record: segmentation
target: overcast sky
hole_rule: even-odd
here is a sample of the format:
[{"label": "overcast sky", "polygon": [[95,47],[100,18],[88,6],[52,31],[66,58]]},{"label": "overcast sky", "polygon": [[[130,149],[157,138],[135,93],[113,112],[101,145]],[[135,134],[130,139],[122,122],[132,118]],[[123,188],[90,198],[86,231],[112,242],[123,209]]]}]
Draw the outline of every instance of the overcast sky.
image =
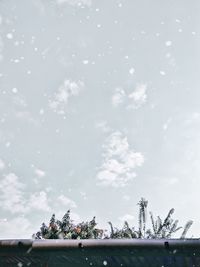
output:
[{"label": "overcast sky", "polygon": [[43,221],[47,222],[53,212],[60,219],[69,208],[75,221],[90,220],[95,214],[100,226],[108,228],[107,221],[111,221],[119,227],[126,218],[132,225],[137,223],[137,203],[142,196],[149,200],[149,210],[163,217],[171,207],[175,208],[174,218],[180,219],[180,224],[184,225],[189,218],[195,222],[188,236],[200,236],[200,75],[200,2],[187,0],[58,0],[0,0],[0,7],[0,238],[30,238],[33,232],[37,231]]}]

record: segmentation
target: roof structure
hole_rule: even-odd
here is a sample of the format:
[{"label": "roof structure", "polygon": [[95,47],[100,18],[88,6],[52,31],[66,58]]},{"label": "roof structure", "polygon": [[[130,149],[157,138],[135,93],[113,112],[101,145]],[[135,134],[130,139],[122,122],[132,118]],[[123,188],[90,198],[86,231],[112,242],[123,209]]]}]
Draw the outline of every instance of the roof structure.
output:
[{"label": "roof structure", "polygon": [[0,240],[0,267],[22,267],[26,266],[43,267],[80,267],[93,266],[122,267],[120,266],[129,267],[200,267],[200,240],[195,239],[177,240],[179,239],[159,240],[123,239],[84,240],[34,240],[25,239],[21,240]]}]

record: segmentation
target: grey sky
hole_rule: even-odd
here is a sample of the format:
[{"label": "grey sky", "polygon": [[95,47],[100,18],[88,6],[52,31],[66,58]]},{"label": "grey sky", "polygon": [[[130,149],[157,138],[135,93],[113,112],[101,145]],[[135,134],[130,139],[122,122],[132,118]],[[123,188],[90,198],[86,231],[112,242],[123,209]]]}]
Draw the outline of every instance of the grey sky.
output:
[{"label": "grey sky", "polygon": [[33,232],[38,230],[43,220],[48,220],[52,213],[56,213],[57,217],[61,217],[67,209],[71,208],[74,220],[87,220],[95,214],[100,225],[107,227],[106,223],[110,220],[119,226],[125,217],[133,224],[137,223],[137,203],[142,196],[150,201],[149,209],[163,217],[171,207],[175,207],[175,217],[179,218],[182,224],[192,218],[195,222],[189,235],[200,236],[199,190],[200,184],[200,104],[199,76],[200,66],[200,5],[199,1],[179,0],[160,1],[134,0],[32,0],[26,1],[0,0],[0,179],[0,237],[30,237]]}]

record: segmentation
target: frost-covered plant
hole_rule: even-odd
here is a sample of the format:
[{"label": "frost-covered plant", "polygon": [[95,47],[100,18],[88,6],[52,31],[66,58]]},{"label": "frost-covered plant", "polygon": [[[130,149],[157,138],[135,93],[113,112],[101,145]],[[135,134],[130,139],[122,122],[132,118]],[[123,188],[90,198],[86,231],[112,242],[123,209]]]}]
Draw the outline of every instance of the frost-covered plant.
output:
[{"label": "frost-covered plant", "polygon": [[70,210],[68,210],[66,214],[63,217],[61,221],[60,220],[56,220],[55,215],[54,213],[51,218],[48,227],[44,222],[42,225],[39,231],[34,235],[33,234],[33,238],[38,239],[98,239],[102,238],[104,230],[96,228],[97,222],[96,224],[95,217],[90,221],[88,222],[82,222],[76,225],[73,222],[70,218]]},{"label": "frost-covered plant", "polygon": [[139,206],[139,221],[138,238],[146,237],[145,236],[146,230],[147,214],[147,209],[148,201],[147,201],[143,198],[142,197],[138,204]]},{"label": "frost-covered plant", "polygon": [[127,238],[150,239],[154,239],[171,238],[173,234],[174,234],[181,229],[183,229],[183,231],[180,237],[181,239],[185,238],[187,233],[193,222],[192,220],[188,221],[184,227],[178,227],[178,220],[174,220],[173,221],[172,216],[175,210],[174,209],[170,209],[165,219],[163,221],[158,215],[155,221],[152,212],[150,212],[151,227],[146,230],[147,220],[147,209],[148,201],[147,201],[143,198],[142,197],[138,204],[139,206],[138,226],[138,230],[135,230],[135,228],[130,228],[127,222],[126,222],[121,230],[114,228],[111,222],[109,222],[111,229],[110,239],[111,238]]},{"label": "frost-covered plant", "polygon": [[150,216],[152,227],[152,229],[148,229],[147,232],[147,238],[154,238],[152,239],[159,238],[171,238],[172,235],[178,231],[183,228],[183,231],[180,238],[184,239],[186,235],[193,222],[191,220],[186,223],[185,227],[178,227],[178,220],[173,220],[171,217],[174,212],[174,209],[171,209],[166,217],[162,222],[162,220],[158,215],[157,218],[154,222],[153,212],[150,212]]},{"label": "frost-covered plant", "polygon": [[155,220],[152,212],[149,213],[150,217],[151,227],[147,229],[147,211],[148,201],[143,198],[138,202],[139,207],[138,222],[138,228],[130,227],[127,221],[125,221],[122,230],[112,226],[114,225],[110,222],[107,223],[110,225],[110,234],[106,234],[106,230],[98,229],[95,216],[91,221],[83,222],[78,224],[74,224],[70,217],[70,210],[64,215],[61,221],[56,219],[54,213],[51,218],[48,227],[44,222],[40,229],[37,233],[33,235],[33,238],[38,239],[103,239],[101,238],[114,239],[136,238],[139,239],[154,239],[171,238],[173,234],[174,234],[181,229],[183,229],[180,239],[185,239],[187,233],[193,222],[191,220],[187,222],[185,226],[183,227],[178,226],[178,220],[171,219],[175,209],[170,209],[165,219],[163,221],[158,215]]},{"label": "frost-covered plant", "polygon": [[111,239],[126,238],[138,238],[137,232],[133,229],[135,228],[130,228],[128,222],[126,221],[125,220],[123,228],[120,230],[117,228],[116,227],[114,228],[111,222],[108,222],[110,226],[111,230],[110,236],[108,236],[106,237]]}]

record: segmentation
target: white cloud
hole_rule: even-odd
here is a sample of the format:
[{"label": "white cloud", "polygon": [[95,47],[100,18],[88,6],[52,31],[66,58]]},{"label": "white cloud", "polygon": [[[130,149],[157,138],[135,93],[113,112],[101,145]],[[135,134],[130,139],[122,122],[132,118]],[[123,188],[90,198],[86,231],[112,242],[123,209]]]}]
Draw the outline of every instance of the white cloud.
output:
[{"label": "white cloud", "polygon": [[111,129],[108,125],[107,121],[103,121],[105,120],[101,121],[95,123],[95,127],[96,129],[100,129],[103,133],[106,133],[111,131]]},{"label": "white cloud", "polygon": [[4,176],[0,184],[0,205],[2,208],[3,209],[7,210],[14,214],[15,213],[24,212],[27,210],[27,206],[25,204],[25,200],[23,194],[24,184],[22,184],[19,180],[19,179],[14,173],[10,173],[10,174]]},{"label": "white cloud", "polygon": [[135,217],[134,216],[129,214],[126,214],[121,217],[119,217],[119,219],[121,222],[128,221],[133,221]]},{"label": "white cloud", "polygon": [[77,208],[77,206],[75,202],[69,198],[63,195],[60,195],[58,198],[59,203],[67,207],[68,208]]},{"label": "white cloud", "polygon": [[103,162],[97,175],[98,184],[103,185],[117,187],[122,187],[126,185],[131,180],[136,176],[134,169],[137,167],[142,166],[144,159],[143,155],[139,152],[135,152],[131,150],[128,142],[127,137],[123,136],[121,132],[113,132],[108,138],[103,146],[104,153],[103,154]]},{"label": "white cloud", "polygon": [[5,175],[1,181],[0,186],[0,204],[1,208],[13,214],[22,213],[27,213],[33,210],[33,209],[43,211],[49,211],[51,210],[48,204],[47,194],[44,191],[38,192],[31,194],[29,198],[26,198],[24,188],[25,190],[25,185],[19,181],[19,179],[17,175],[13,173],[9,173],[8,175]]},{"label": "white cloud", "polygon": [[116,107],[123,103],[124,102],[124,98],[126,95],[124,90],[120,88],[116,88],[114,95],[112,97],[112,104],[115,108]]},{"label": "white cloud", "polygon": [[52,110],[58,114],[65,114],[66,112],[66,110],[65,110],[68,104],[70,98],[74,96],[78,96],[80,92],[83,88],[84,87],[84,83],[81,81],[76,82],[69,80],[65,80],[63,84],[59,87],[57,91],[49,101],[49,106]]},{"label": "white cloud", "polygon": [[29,200],[28,207],[30,210],[33,209],[40,211],[51,211],[51,209],[49,205],[47,195],[45,191],[40,191],[42,192],[37,192],[31,195]]},{"label": "white cloud", "polygon": [[44,171],[40,169],[36,169],[35,172],[36,175],[41,178],[45,176],[46,175],[45,171]]},{"label": "white cloud", "polygon": [[136,108],[140,106],[146,102],[147,96],[146,94],[147,86],[146,84],[141,84],[137,85],[135,90],[133,92],[128,95],[128,97],[131,101],[132,102],[129,106],[128,104],[128,108],[131,107],[136,107]]},{"label": "white cloud", "polygon": [[147,90],[147,85],[145,84],[138,84],[134,90],[133,92],[129,93],[125,92],[125,90],[121,88],[116,88],[115,92],[112,97],[112,104],[114,107],[118,107],[120,105],[125,105],[127,109],[128,108],[138,108],[143,104],[146,102],[147,96],[146,92]]},{"label": "white cloud", "polygon": [[7,238],[5,239],[12,238],[31,238],[31,236],[34,231],[33,226],[27,218],[22,217],[18,217],[16,218],[3,221],[1,219],[0,224],[0,230],[1,228],[0,234],[0,238]]},{"label": "white cloud", "polygon": [[25,184],[21,183],[17,175],[13,173],[9,173],[9,174],[4,176],[1,180],[0,187],[0,204],[1,208],[13,214],[27,214],[33,211],[44,212],[51,212],[49,211],[60,209],[61,206],[66,209],[73,208],[77,208],[77,204],[71,199],[63,195],[49,199],[48,194],[44,191],[35,192],[29,195],[25,194]]},{"label": "white cloud", "polygon": [[5,164],[3,160],[1,158],[0,161],[0,170],[3,170],[5,168]]},{"label": "white cloud", "polygon": [[90,7],[92,4],[92,0],[57,0],[57,3],[60,4],[68,4],[76,7],[80,7],[85,6]]}]

